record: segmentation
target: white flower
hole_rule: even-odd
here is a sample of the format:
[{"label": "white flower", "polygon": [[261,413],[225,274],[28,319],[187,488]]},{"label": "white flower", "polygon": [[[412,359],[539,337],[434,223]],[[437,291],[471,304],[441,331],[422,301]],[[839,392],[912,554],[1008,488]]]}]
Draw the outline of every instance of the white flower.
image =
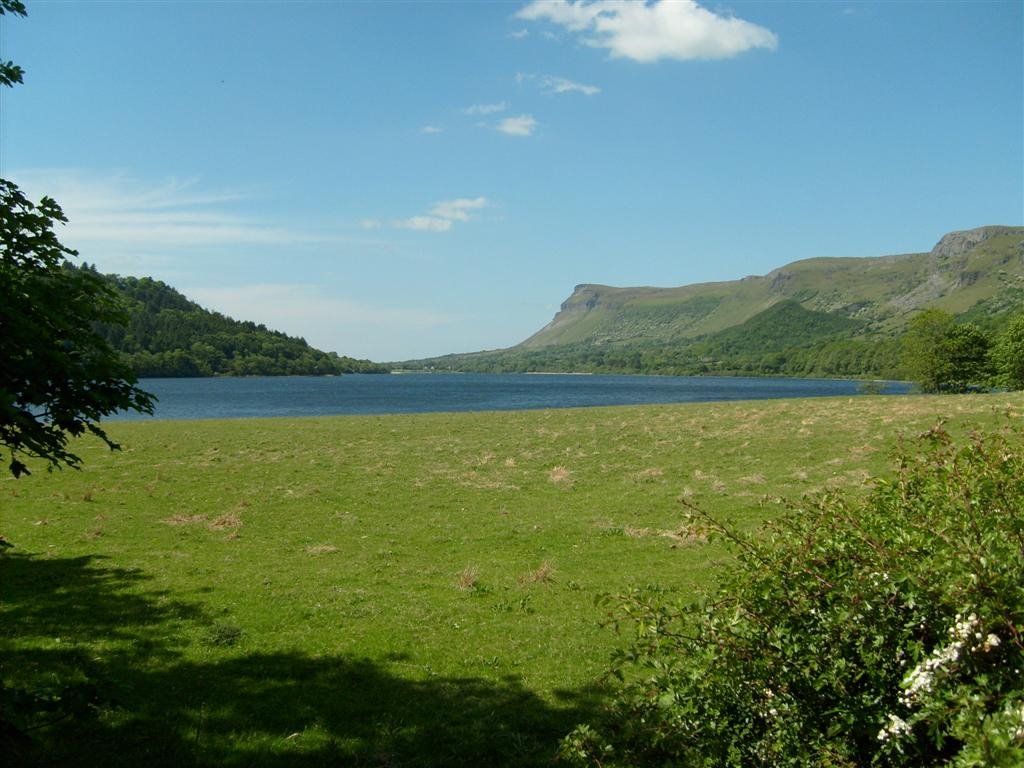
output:
[{"label": "white flower", "polygon": [[888,725],[882,728],[878,735],[878,740],[885,742],[890,738],[897,738],[905,734],[910,732],[911,728],[909,724],[897,715],[891,713],[888,715],[889,721]]},{"label": "white flower", "polygon": [[908,707],[912,706],[933,689],[937,673],[942,672],[959,660],[962,651],[973,634],[977,634],[980,640],[980,632],[976,631],[980,623],[976,614],[972,612],[965,619],[962,614],[956,614],[953,626],[948,629],[947,634],[953,639],[949,644],[933,651],[931,655],[923,660],[903,678],[902,685],[904,691],[900,698],[900,702]]}]

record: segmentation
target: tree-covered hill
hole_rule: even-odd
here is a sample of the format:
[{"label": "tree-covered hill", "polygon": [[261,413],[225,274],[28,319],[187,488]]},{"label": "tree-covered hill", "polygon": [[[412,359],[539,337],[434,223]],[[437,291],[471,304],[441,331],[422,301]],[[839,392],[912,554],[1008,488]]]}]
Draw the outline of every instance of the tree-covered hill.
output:
[{"label": "tree-covered hill", "polygon": [[781,302],[732,328],[692,339],[666,341],[642,339],[628,342],[560,344],[536,348],[520,347],[503,350],[447,356],[401,364],[411,369],[499,372],[560,371],[595,373],[645,373],[679,375],[784,375],[814,377],[900,377],[900,343],[896,336],[878,336],[870,340],[853,336],[863,324],[838,314],[811,311],[792,301]]},{"label": "tree-covered hill", "polygon": [[[366,360],[359,360],[312,348],[304,339],[289,336],[256,323],[239,321],[205,309],[163,282],[147,277],[138,278],[115,275],[101,275],[123,298],[129,320],[125,326],[102,324],[96,328],[114,348],[125,356],[139,377],[193,377],[219,375],[334,375],[348,373],[387,373],[389,368]],[[88,264],[80,268],[96,272]]]}]

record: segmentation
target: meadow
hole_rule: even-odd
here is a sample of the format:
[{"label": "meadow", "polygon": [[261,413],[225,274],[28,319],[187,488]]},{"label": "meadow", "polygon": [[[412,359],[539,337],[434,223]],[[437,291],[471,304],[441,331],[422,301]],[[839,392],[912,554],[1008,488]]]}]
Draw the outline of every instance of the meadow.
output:
[{"label": "meadow", "polygon": [[770,518],[780,502],[831,489],[858,495],[888,469],[893,447],[944,419],[954,433],[1024,415],[1024,394],[995,395],[866,397],[513,412],[219,421],[110,423],[109,433],[124,449],[112,454],[97,442],[80,441],[84,470],[48,473],[39,465],[30,477],[0,481],[0,534],[16,546],[0,558],[0,665],[9,690],[51,691],[51,709],[19,724],[47,749],[41,758],[57,765],[549,765],[560,738],[600,709],[609,653],[625,640],[604,626],[596,596],[650,583],[681,597],[698,596],[732,555],[687,513],[690,504],[749,529]]}]

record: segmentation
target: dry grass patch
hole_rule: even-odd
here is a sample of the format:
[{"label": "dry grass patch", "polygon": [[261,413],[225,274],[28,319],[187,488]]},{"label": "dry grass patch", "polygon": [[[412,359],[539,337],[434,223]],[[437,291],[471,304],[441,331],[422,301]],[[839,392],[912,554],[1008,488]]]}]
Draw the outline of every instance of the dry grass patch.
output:
[{"label": "dry grass patch", "polygon": [[864,457],[872,454],[878,450],[870,444],[866,444],[858,446],[852,446],[849,450],[850,455],[856,457]]},{"label": "dry grass patch", "polygon": [[466,591],[474,589],[478,584],[478,574],[477,569],[473,566],[466,566],[458,575],[456,579],[456,584],[459,589]]},{"label": "dry grass patch", "polygon": [[338,551],[338,548],[332,545],[326,544],[321,544],[317,545],[313,545],[306,548],[307,555],[315,555],[330,554]]},{"label": "dry grass patch", "polygon": [[519,584],[535,584],[539,583],[544,584],[551,583],[554,579],[554,568],[548,561],[544,561],[536,568],[523,574],[519,579]]},{"label": "dry grass patch", "polygon": [[659,532],[659,535],[673,542],[673,546],[701,544],[708,542],[709,532],[707,528],[697,523],[685,523],[673,530],[664,530]]},{"label": "dry grass patch", "polygon": [[648,483],[653,482],[664,475],[664,469],[652,467],[642,470],[634,475],[634,481],[638,483]]},{"label": "dry grass patch", "polygon": [[570,470],[562,466],[556,466],[549,470],[548,477],[551,482],[557,484],[567,484],[571,482],[571,474]]},{"label": "dry grass patch", "polygon": [[242,526],[242,520],[235,513],[226,513],[221,515],[211,522],[208,527],[212,530],[219,530],[234,529]]},{"label": "dry grass patch", "polygon": [[161,519],[159,522],[169,525],[175,526],[197,524],[206,522],[206,516],[197,514],[192,515],[176,514],[169,517]]},{"label": "dry grass patch", "polygon": [[739,478],[739,482],[749,485],[758,485],[763,484],[767,481],[763,474],[757,473]]}]

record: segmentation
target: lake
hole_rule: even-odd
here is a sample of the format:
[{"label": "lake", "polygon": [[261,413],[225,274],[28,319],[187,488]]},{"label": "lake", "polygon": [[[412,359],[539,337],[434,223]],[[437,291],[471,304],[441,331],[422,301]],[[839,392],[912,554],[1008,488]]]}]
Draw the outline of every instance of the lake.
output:
[{"label": "lake", "polygon": [[[680,403],[823,396],[856,395],[861,382],[850,380],[771,378],[534,374],[425,374],[353,375],[334,377],[269,377],[170,379],[143,379],[139,386],[159,397],[154,416],[121,414],[111,419],[179,419],[184,420],[263,417],[509,410],[621,405]],[[899,382],[886,382],[886,394],[906,394],[910,385]]]}]

